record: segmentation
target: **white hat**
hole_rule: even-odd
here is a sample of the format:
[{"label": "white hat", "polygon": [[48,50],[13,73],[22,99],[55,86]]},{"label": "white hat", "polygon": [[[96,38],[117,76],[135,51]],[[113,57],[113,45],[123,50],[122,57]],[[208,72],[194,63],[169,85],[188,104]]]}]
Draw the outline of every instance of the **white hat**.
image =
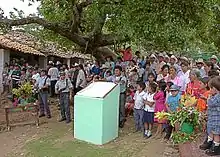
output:
[{"label": "white hat", "polygon": [[100,69],[108,69],[108,65],[107,67],[105,64],[103,64]]},{"label": "white hat", "polygon": [[174,59],[177,61],[177,58],[173,55],[169,58]]},{"label": "white hat", "polygon": [[150,58],[155,58],[157,57],[153,54],[151,54]]},{"label": "white hat", "polygon": [[202,58],[200,58],[195,62],[198,63],[203,63],[204,62]]},{"label": "white hat", "polygon": [[50,61],[47,63],[52,64],[53,64],[53,61]]},{"label": "white hat", "polygon": [[165,56],[161,53],[157,56],[159,57],[163,57]]},{"label": "white hat", "polygon": [[212,55],[210,59],[213,59],[218,60],[218,57],[216,55]]},{"label": "white hat", "polygon": [[60,65],[61,63],[62,62],[58,61],[57,60],[56,65]]},{"label": "white hat", "polygon": [[75,62],[74,67],[79,66],[79,65],[80,64],[76,63]]},{"label": "white hat", "polygon": [[184,57],[182,57],[179,59],[186,61],[188,61],[188,58]]},{"label": "white hat", "polygon": [[166,58],[169,58],[169,56],[167,55],[163,56]]}]

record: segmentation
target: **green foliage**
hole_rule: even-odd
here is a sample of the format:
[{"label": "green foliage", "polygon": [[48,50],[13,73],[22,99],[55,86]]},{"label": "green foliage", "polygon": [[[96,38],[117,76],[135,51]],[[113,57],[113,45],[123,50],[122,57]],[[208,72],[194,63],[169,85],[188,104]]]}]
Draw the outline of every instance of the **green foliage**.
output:
[{"label": "green foliage", "polygon": [[204,31],[205,33],[212,23],[212,13],[211,8],[215,3],[215,1],[204,0],[200,1],[201,0],[196,1],[186,0],[182,1],[178,0],[166,1],[154,1],[150,0],[142,1],[143,0],[132,1],[126,0],[123,5],[118,6],[121,8],[108,22],[109,27],[109,31],[113,30],[121,33],[122,34],[127,34],[133,38],[137,42],[141,42],[146,48],[151,49],[174,50],[183,49],[193,42],[199,38],[204,35]]},{"label": "green foliage", "polygon": [[[116,34],[120,36],[126,36],[130,37],[131,41],[134,45],[139,45],[146,50],[180,51],[190,54],[200,51],[213,52],[217,51],[216,46],[220,45],[220,35],[219,31],[220,11],[219,2],[216,0],[142,0],[94,0],[92,4],[83,9],[82,16],[80,19],[80,34],[84,36],[89,35],[101,21],[101,17],[105,14],[108,15],[103,28],[103,33],[109,33]],[[73,8],[73,5],[84,1],[78,0],[42,0],[39,9],[39,14],[49,21],[62,23],[62,25],[70,30],[73,22],[73,17],[76,13]],[[66,47],[71,47],[72,42],[47,30],[42,30],[42,28],[37,31],[31,30],[33,34],[35,33],[45,39],[55,41]],[[17,10],[18,17],[22,17],[22,11]],[[31,5],[34,0],[29,0]],[[13,18],[18,18],[13,15],[11,14]]]}]

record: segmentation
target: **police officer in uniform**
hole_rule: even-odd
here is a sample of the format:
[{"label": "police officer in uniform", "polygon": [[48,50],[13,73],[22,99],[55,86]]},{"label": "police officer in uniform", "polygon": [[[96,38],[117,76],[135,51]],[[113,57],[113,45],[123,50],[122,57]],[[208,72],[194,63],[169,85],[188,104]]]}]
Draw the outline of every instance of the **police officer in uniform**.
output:
[{"label": "police officer in uniform", "polygon": [[59,94],[60,105],[61,113],[61,119],[59,120],[60,122],[65,121],[67,122],[65,123],[69,123],[71,122],[70,107],[69,100],[70,102],[70,96],[72,96],[73,85],[72,84],[69,78],[66,78],[65,72],[60,72],[60,78],[55,85],[55,91],[58,95]]}]

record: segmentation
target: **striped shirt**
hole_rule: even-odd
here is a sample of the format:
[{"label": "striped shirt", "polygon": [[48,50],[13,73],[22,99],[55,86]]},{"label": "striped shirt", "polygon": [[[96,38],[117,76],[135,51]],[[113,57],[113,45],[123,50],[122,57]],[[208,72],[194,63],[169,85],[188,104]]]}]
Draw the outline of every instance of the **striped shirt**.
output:
[{"label": "striped shirt", "polygon": [[21,74],[20,70],[14,70],[11,75],[12,81],[16,82],[20,81]]}]

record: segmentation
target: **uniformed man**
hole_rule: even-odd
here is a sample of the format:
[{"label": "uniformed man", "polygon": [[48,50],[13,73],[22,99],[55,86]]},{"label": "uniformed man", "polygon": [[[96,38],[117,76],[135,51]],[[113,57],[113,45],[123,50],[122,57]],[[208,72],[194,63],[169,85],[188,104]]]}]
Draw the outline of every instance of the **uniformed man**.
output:
[{"label": "uniformed man", "polygon": [[114,70],[115,75],[112,78],[112,82],[113,82],[120,85],[120,94],[119,111],[119,127],[123,128],[124,126],[125,120],[126,122],[125,113],[125,107],[126,91],[127,81],[126,77],[122,74],[122,67],[120,66],[115,66],[115,72]]},{"label": "uniformed man", "polygon": [[71,79],[66,78],[65,72],[60,72],[60,78],[57,82],[55,86],[55,91],[60,97],[59,96],[60,103],[61,115],[61,119],[59,120],[60,122],[65,121],[67,122],[65,123],[69,123],[71,122],[70,107],[69,103],[70,97],[71,96],[72,96],[73,85],[72,84],[70,80]]},{"label": "uniformed man", "polygon": [[45,116],[45,111],[46,109],[47,118],[51,118],[51,114],[50,109],[48,103],[48,93],[50,84],[50,80],[48,76],[46,74],[46,70],[42,70],[41,73],[40,77],[37,81],[37,86],[39,90],[39,94],[40,110],[40,116],[38,117],[42,117]]}]

